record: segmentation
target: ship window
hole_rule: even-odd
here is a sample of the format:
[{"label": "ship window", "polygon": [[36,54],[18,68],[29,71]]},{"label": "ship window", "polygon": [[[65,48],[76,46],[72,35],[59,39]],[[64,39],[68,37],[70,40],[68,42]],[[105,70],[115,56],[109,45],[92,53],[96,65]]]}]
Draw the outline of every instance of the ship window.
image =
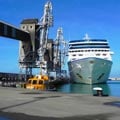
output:
[{"label": "ship window", "polygon": [[73,56],[76,56],[76,54],[73,54]]},{"label": "ship window", "polygon": [[75,60],[77,59],[73,59],[71,60]]},{"label": "ship window", "polygon": [[106,56],[106,54],[103,54],[103,56]]},{"label": "ship window", "polygon": [[100,56],[100,54],[96,54],[96,56]]},{"label": "ship window", "polygon": [[79,54],[79,56],[83,56],[83,54]]}]

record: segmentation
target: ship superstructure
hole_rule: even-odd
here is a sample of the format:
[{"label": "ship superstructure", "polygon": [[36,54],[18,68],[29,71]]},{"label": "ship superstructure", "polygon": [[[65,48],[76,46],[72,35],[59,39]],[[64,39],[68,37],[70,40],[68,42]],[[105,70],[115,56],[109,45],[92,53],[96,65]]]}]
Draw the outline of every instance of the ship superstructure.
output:
[{"label": "ship superstructure", "polygon": [[108,79],[111,70],[112,62],[112,58],[111,56],[113,53],[110,49],[109,45],[107,41],[108,40],[102,39],[93,39],[89,38],[87,34],[86,34],[85,38],[81,40],[74,40],[69,42],[68,59],[68,66],[71,79],[75,82],[78,83],[94,84],[97,83],[105,83]]}]

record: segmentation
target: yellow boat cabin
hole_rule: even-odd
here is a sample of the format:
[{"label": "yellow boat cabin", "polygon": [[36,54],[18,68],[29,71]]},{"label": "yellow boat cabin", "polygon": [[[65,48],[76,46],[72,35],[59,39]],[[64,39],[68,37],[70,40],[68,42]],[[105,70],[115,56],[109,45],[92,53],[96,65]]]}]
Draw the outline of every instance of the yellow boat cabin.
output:
[{"label": "yellow boat cabin", "polygon": [[28,80],[26,84],[26,89],[33,89],[46,90],[47,89],[48,81],[49,80],[47,75],[37,75],[33,77],[28,79]]}]

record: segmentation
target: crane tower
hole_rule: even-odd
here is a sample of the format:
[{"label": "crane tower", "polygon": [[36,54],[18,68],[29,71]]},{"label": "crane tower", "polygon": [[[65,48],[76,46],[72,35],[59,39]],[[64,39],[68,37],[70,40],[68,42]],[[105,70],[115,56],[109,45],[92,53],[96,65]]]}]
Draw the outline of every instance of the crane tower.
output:
[{"label": "crane tower", "polygon": [[[24,31],[29,33],[30,35],[30,39],[26,41],[20,41],[19,59],[20,68],[23,69],[25,68],[26,70],[26,74],[32,74],[32,68],[41,68],[41,73],[43,69],[47,71],[47,69],[52,69],[52,50],[52,46],[53,42],[52,40],[48,40],[48,36],[49,28],[52,27],[53,23],[52,9],[52,5],[51,2],[48,1],[45,5],[44,7],[44,11],[43,15],[40,20],[36,19],[24,19],[21,23],[21,29]],[[48,65],[49,62],[49,67]]]},{"label": "crane tower", "polygon": [[48,36],[49,28],[53,26],[53,22],[52,9],[52,5],[50,1],[49,1],[45,4],[44,9],[44,13],[41,19],[40,20],[40,24],[39,22],[40,26],[40,29],[39,27],[40,31],[40,39],[39,37],[40,42],[39,44],[40,46],[38,50],[39,60],[37,62],[41,69],[41,70],[40,74],[44,74],[42,72],[43,68],[44,70],[47,74],[47,62],[51,60],[50,59],[48,48],[47,46],[48,40]]},{"label": "crane tower", "polygon": [[18,28],[12,25],[0,20],[0,36],[15,39],[13,40],[18,40],[20,44],[19,45],[19,64],[21,71],[24,70],[26,71],[26,75],[32,75],[32,68],[41,68],[41,70],[43,69],[47,71],[48,70],[52,70],[53,66],[53,62],[52,64],[53,58],[53,41],[52,39],[48,39],[49,28],[52,27],[53,23],[52,6],[51,2],[49,0],[45,5],[43,15],[40,20],[38,19],[26,19],[22,20],[20,27],[21,28]]},{"label": "crane tower", "polygon": [[67,45],[64,39],[63,34],[63,30],[60,26],[60,28],[58,28],[57,33],[56,40],[55,38],[54,45],[54,67],[55,71],[60,72],[61,72],[61,69],[65,62],[66,52],[66,45]]}]

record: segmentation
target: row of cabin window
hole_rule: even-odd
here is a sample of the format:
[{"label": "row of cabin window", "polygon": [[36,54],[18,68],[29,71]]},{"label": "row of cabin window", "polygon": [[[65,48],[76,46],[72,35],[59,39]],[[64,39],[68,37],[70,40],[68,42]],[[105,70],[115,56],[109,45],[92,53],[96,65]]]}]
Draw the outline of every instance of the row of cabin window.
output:
[{"label": "row of cabin window", "polygon": [[68,51],[71,52],[109,52],[109,50],[77,50],[75,51]]},{"label": "row of cabin window", "polygon": [[[106,56],[108,54],[96,54],[96,56],[100,56],[101,55]],[[79,56],[85,56],[83,54],[79,54]],[[74,56],[78,56],[75,54],[71,55]]]}]

